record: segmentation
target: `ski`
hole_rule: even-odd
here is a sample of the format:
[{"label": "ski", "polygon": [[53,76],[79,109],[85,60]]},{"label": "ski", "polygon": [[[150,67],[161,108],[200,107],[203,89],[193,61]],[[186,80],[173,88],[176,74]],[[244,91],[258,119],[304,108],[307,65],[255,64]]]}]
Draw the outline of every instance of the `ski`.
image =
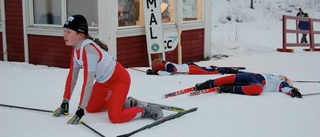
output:
[{"label": "ski", "polygon": [[178,112],[184,112],[185,110],[185,109],[173,106],[161,104],[155,103],[144,101],[142,101],[132,97],[130,97],[128,98],[132,98],[132,103],[131,101],[132,106],[160,106],[161,109],[169,111]]},{"label": "ski", "polygon": [[167,116],[152,123],[142,127],[129,133],[121,135],[116,136],[119,137],[128,137],[134,134],[144,130],[147,129],[149,129],[153,127],[163,123],[167,121],[172,120],[176,118],[178,118],[186,114],[196,111],[198,108],[196,107],[194,108],[193,108],[186,110],[183,112],[178,112],[178,113]]},{"label": "ski", "polygon": [[203,94],[214,92],[215,92],[219,91],[219,87],[216,87],[212,88],[200,90],[198,90],[196,91],[190,92],[190,96],[194,96],[198,95]]},{"label": "ski", "polygon": [[[213,66],[217,69],[216,70],[226,69],[224,70],[229,69],[240,70],[244,70],[247,68],[245,67],[225,67]],[[146,70],[139,69],[134,67],[130,67],[130,69],[137,71],[146,73]],[[189,74],[186,72],[173,72],[176,74]]]},{"label": "ski", "polygon": [[173,92],[165,94],[164,97],[165,98],[174,97],[179,95],[188,93],[195,90],[195,88],[194,87],[191,87],[187,88]]},{"label": "ski", "polygon": [[145,106],[155,106],[156,105],[161,107],[161,109],[175,112],[184,112],[185,110],[185,109],[173,106],[166,105],[154,103],[141,101],[141,103]]}]

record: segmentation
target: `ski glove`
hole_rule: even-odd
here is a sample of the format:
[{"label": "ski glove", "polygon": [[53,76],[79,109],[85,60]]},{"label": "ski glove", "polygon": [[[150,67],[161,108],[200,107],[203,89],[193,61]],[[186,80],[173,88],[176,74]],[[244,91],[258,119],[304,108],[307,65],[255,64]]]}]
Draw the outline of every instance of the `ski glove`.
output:
[{"label": "ski glove", "polygon": [[298,97],[296,98],[302,98],[302,94],[298,91],[300,90],[296,88],[293,88],[290,93],[292,94],[290,94],[292,98]]},{"label": "ski glove", "polygon": [[84,116],[84,109],[83,109],[79,107],[78,108],[78,109],[75,114],[67,123],[68,124],[77,124],[81,123],[80,119]]},{"label": "ski glove", "polygon": [[157,70],[148,69],[146,72],[147,75],[157,75],[158,70],[157,72]]},{"label": "ski glove", "polygon": [[64,116],[68,115],[69,108],[69,104],[67,100],[64,99],[60,107],[55,110],[52,115],[52,116],[59,117],[62,115]]}]

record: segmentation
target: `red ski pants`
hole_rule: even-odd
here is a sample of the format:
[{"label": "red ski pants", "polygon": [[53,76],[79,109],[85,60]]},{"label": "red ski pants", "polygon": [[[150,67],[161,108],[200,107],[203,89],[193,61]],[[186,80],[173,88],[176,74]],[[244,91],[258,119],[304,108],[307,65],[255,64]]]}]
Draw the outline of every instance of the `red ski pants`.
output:
[{"label": "red ski pants", "polygon": [[113,74],[109,80],[103,83],[101,83],[95,82],[92,89],[92,93],[90,99],[86,108],[86,111],[91,113],[96,112],[100,112],[104,110],[108,111],[109,120],[113,123],[122,123],[130,120],[135,118],[138,113],[142,113],[142,108],[140,107],[136,107],[128,108],[124,109],[123,106],[128,94],[131,82],[129,73],[127,71],[121,64],[117,62],[116,67]]}]

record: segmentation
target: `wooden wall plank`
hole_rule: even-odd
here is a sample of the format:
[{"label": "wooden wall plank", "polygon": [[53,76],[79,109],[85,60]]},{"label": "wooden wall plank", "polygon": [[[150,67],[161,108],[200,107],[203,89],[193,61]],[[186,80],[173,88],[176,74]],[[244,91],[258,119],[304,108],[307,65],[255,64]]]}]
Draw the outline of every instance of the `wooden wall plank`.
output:
[{"label": "wooden wall plank", "polygon": [[70,59],[72,51],[72,47],[68,46],[66,46],[64,42],[62,37],[52,36],[31,35],[28,35],[29,49],[29,54],[30,58],[29,59],[30,63],[34,64],[38,64],[51,66],[64,68],[68,68],[70,63]]},{"label": "wooden wall plank", "polygon": [[5,1],[6,17],[6,27],[7,45],[8,61],[17,61],[21,62],[25,61],[24,56],[24,45],[23,32],[23,28],[22,5],[22,1],[20,0],[12,0],[8,1]]}]

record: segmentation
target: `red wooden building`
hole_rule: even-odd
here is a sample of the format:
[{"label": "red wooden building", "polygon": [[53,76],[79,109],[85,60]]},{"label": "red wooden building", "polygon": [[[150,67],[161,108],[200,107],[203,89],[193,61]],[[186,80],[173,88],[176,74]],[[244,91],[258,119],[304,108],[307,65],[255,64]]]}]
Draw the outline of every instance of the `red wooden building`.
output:
[{"label": "red wooden building", "polygon": [[[103,41],[108,45],[110,53],[122,64],[127,67],[140,66],[149,66],[146,42],[146,36],[144,26],[142,0],[118,0],[118,2],[103,0],[30,0],[1,0],[0,55],[0,61],[10,61],[27,62],[33,64],[45,65],[65,68],[69,67],[71,48],[65,45],[63,38],[63,25],[68,15],[81,14],[87,18],[89,26],[89,33],[90,35]],[[177,25],[181,25],[182,62],[202,60],[211,54],[211,0],[190,0],[186,1],[176,0],[161,0],[168,5],[162,14],[163,32],[166,33],[177,29]],[[165,53],[166,61],[178,62],[178,53],[177,48]],[[151,57],[155,58],[156,54]]]}]

